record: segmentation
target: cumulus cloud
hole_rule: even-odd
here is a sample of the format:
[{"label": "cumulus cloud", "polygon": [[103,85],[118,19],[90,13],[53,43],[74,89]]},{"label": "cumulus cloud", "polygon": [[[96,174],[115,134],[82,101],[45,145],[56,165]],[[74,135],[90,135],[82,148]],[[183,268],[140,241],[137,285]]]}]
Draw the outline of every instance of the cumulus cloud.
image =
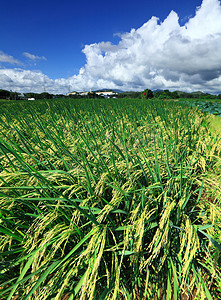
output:
[{"label": "cumulus cloud", "polygon": [[14,56],[11,56],[7,54],[2,51],[0,51],[0,63],[1,63],[17,64],[17,65],[21,64],[21,62],[13,57]]},{"label": "cumulus cloud", "polygon": [[2,89],[11,90],[19,92],[35,92],[40,93],[45,91],[56,94],[57,93],[66,93],[68,87],[66,81],[61,79],[57,80],[53,80],[51,79],[40,71],[22,70],[24,69],[15,68],[17,69],[0,69],[0,86]]},{"label": "cumulus cloud", "polygon": [[23,52],[23,55],[29,59],[33,61],[40,60],[48,60],[43,56],[37,56],[33,54],[31,54],[27,52]]},{"label": "cumulus cloud", "polygon": [[[48,87],[48,91],[67,92],[69,88],[80,91],[85,90],[103,88],[118,88],[124,90],[142,90],[146,88],[157,89],[183,90],[187,91],[202,90],[206,92],[217,93],[221,93],[221,8],[221,4],[219,0],[203,0],[201,6],[196,9],[195,15],[191,18],[181,27],[178,16],[176,12],[172,11],[162,23],[157,17],[153,17],[137,29],[131,29],[131,31],[120,35],[120,39],[119,43],[115,45],[110,42],[103,42],[86,45],[82,51],[86,57],[86,63],[80,70],[79,74],[66,79],[60,79],[52,80],[43,74],[29,71],[13,70],[3,70],[3,74],[13,81],[15,86],[27,89],[37,90],[43,83]],[[12,81],[0,78],[0,80],[12,86]]]},{"label": "cumulus cloud", "polygon": [[189,19],[185,26],[180,26],[179,21],[179,17],[173,10],[161,24],[157,17],[153,17],[137,30],[133,29],[129,32],[121,35],[121,39],[117,46],[108,42],[95,43],[90,45],[86,45],[82,52],[86,55],[87,64],[82,68],[79,75],[72,77],[73,85],[79,86],[79,84],[93,88],[100,88],[105,86],[130,90],[148,88],[154,89],[161,88],[168,88],[173,90],[182,89],[189,91],[200,89],[211,92],[220,92],[221,76],[221,10],[220,1],[216,0],[203,0],[202,5],[197,8],[195,16]]}]

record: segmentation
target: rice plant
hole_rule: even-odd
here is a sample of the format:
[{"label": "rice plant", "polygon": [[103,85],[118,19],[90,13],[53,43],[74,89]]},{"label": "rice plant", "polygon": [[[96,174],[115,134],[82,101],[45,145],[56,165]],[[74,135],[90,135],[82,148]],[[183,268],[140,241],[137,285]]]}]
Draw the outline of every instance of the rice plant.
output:
[{"label": "rice plant", "polygon": [[195,108],[175,103],[145,100],[82,100],[68,100],[40,101],[36,103],[21,102],[2,106],[0,110],[0,178],[0,299],[121,299],[206,299],[215,299],[221,297],[220,245],[221,237],[221,212],[220,199],[221,191],[220,158],[221,144],[220,137],[212,135],[208,130],[209,118]]}]

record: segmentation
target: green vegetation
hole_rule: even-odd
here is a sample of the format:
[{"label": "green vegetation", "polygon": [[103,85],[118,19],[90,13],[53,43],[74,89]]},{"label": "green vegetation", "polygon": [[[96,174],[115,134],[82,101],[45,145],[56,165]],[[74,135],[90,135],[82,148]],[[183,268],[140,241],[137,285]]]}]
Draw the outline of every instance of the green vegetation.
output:
[{"label": "green vegetation", "polygon": [[210,101],[216,101],[221,99],[221,94],[217,95],[213,95],[199,91],[189,93],[181,91],[176,91],[172,92],[168,90],[161,90],[151,91],[150,89],[146,89],[142,92],[138,91],[126,91],[106,89],[98,90],[89,92],[85,94],[76,91],[67,95],[59,94],[54,95],[46,92],[40,93],[35,93],[31,92],[23,94],[18,94],[20,93],[0,89],[0,99],[15,100],[22,100],[30,98],[34,98],[35,100],[61,98],[84,99],[100,99],[105,98],[105,96],[100,95],[99,92],[113,92],[108,95],[106,95],[106,98],[133,99],[137,98],[138,99],[151,99],[151,98],[160,100],[183,99],[189,100],[192,99],[199,99],[199,101],[203,100]]},{"label": "green vegetation", "polygon": [[141,96],[142,99],[150,99],[154,97],[154,96],[153,92],[149,89],[146,89]]},{"label": "green vegetation", "polygon": [[214,135],[221,135],[221,117],[216,115],[212,115],[210,119],[209,126],[209,127],[211,131]]},{"label": "green vegetation", "polygon": [[199,107],[203,112],[209,113],[214,115],[218,115],[221,116],[221,101],[219,102],[210,102],[200,101],[196,101],[198,102],[193,102],[192,101],[191,106]]},{"label": "green vegetation", "polygon": [[177,91],[171,92],[169,90],[166,90],[162,91],[156,91],[154,94],[154,98],[161,99],[178,99],[182,98],[191,99],[199,99],[199,101],[204,100],[214,100],[221,99],[221,94],[217,95],[213,95],[206,93],[205,93],[198,91],[189,93],[181,91]]},{"label": "green vegetation", "polygon": [[[38,100],[39,99],[50,99],[55,98],[55,95],[46,92],[40,93],[35,93],[31,92],[29,93],[21,94],[17,92],[14,92],[0,89],[0,99],[15,100],[23,100],[29,98],[34,98]],[[62,95],[56,95],[56,98],[60,98],[62,97],[64,98],[65,96],[61,94]]]},{"label": "green vegetation", "polygon": [[211,118],[197,108],[186,104],[172,101],[121,99],[62,99],[36,102],[18,101],[2,102],[0,109],[0,299],[64,299],[151,299],[186,299],[186,294],[191,299],[221,299],[221,293],[221,216],[221,139],[211,131]]},{"label": "green vegetation", "polygon": [[130,99],[141,98],[141,96],[143,93],[144,92],[140,93],[142,92],[126,91],[128,92],[124,92],[119,94],[118,95],[117,97],[121,99],[124,98]]},{"label": "green vegetation", "polygon": [[129,92],[125,92],[118,94],[119,99],[120,98],[138,98],[147,99],[151,98],[160,100],[164,100],[169,99],[167,100],[176,99],[187,99],[185,100],[195,99],[193,100],[199,99],[200,102],[203,98],[203,100],[210,101],[215,101],[221,99],[221,94],[217,95],[212,95],[207,93],[199,92],[201,91],[189,93],[181,91],[176,91],[172,92],[168,90],[162,90],[152,91],[149,89],[147,89],[142,92],[132,92],[134,91]]},{"label": "green vegetation", "polygon": [[161,99],[177,99],[181,97],[181,95],[177,92],[170,92],[169,90],[166,90],[162,91],[157,91],[154,93],[154,97],[160,100]]}]

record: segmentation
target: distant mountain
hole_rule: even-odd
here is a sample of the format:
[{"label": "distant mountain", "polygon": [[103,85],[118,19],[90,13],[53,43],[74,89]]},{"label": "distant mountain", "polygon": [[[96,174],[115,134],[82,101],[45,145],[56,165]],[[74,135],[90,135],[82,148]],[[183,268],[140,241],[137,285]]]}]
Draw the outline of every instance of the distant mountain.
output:
[{"label": "distant mountain", "polygon": [[196,96],[194,97],[198,96],[201,96],[205,94],[201,91],[187,92],[176,90],[175,92],[180,96],[185,95],[183,96],[187,95]]},{"label": "distant mountain", "polygon": [[126,92],[119,89],[115,89],[112,91],[118,92],[116,93],[121,93]]},{"label": "distant mountain", "polygon": [[201,91],[194,91],[196,92],[192,92],[189,94],[196,95],[201,95],[205,94]]},{"label": "distant mountain", "polygon": [[160,89],[156,89],[152,91],[154,93],[159,91],[162,92],[165,90]]}]

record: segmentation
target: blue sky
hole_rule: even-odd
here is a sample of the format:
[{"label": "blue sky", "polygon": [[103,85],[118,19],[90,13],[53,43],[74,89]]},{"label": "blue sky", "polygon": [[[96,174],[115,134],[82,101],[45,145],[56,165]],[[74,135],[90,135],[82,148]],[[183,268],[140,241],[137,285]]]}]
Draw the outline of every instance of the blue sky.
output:
[{"label": "blue sky", "polygon": [[[158,0],[152,1],[135,0],[105,2],[100,0],[89,1],[85,0],[80,1],[60,0],[31,1],[23,0],[17,1],[13,0],[1,2],[0,34],[0,88],[4,88],[24,92],[29,91],[42,92],[45,88],[48,92],[59,93],[65,93],[71,90],[85,90],[101,88],[117,88],[129,90],[141,90],[145,88],[168,88],[172,90],[180,89],[192,91],[198,89],[215,93],[221,93],[219,89],[221,74],[220,55],[212,50],[221,44],[221,8],[219,0],[189,1]],[[205,19],[208,25],[205,29]]]}]

